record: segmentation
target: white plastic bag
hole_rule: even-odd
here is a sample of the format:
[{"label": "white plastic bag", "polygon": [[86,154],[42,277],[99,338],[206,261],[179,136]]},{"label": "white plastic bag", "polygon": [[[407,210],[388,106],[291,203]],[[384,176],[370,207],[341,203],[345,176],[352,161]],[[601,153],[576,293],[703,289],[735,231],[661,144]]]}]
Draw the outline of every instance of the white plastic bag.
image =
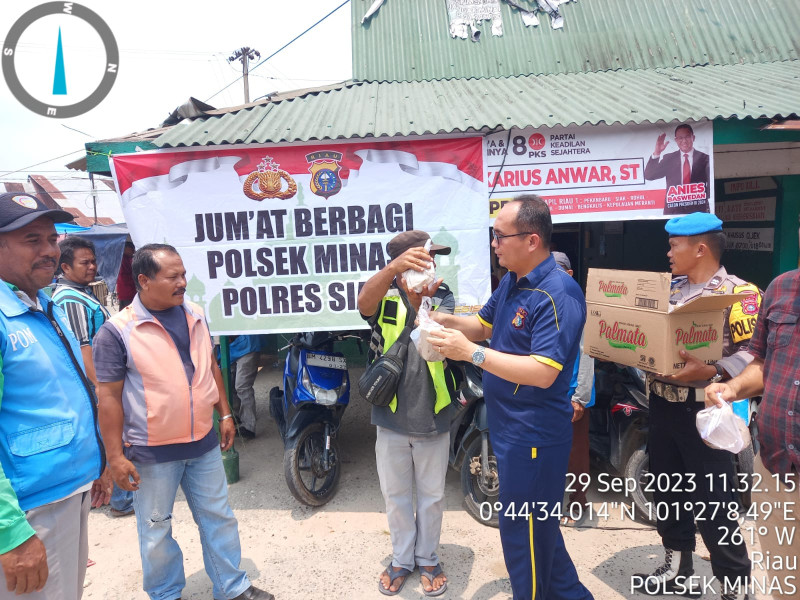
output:
[{"label": "white plastic bag", "polygon": [[443,361],[445,357],[434,349],[432,343],[428,340],[428,336],[431,331],[443,328],[443,326],[435,321],[430,317],[431,301],[430,297],[423,297],[418,314],[419,325],[414,329],[410,335],[411,339],[414,343],[420,356],[425,360],[429,362],[436,362]]},{"label": "white plastic bag", "polygon": [[715,405],[699,411],[696,416],[696,426],[701,437],[706,444],[712,448],[724,450],[737,454],[750,444],[751,440],[748,428],[744,421],[733,413],[731,406],[728,402],[724,402],[722,407]]},{"label": "white plastic bag", "polygon": [[[404,272],[402,276],[407,287],[417,293],[421,293],[427,289],[436,281],[435,267],[432,260],[427,269],[421,272],[411,269]],[[424,249],[429,252],[433,241],[428,239],[425,244]]]}]

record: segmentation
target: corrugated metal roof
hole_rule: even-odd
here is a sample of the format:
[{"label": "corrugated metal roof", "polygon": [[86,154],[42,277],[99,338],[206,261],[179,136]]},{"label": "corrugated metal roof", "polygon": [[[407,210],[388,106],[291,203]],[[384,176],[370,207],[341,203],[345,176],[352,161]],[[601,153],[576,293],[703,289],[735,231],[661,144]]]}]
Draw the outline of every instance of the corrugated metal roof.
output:
[{"label": "corrugated metal roof", "polygon": [[465,79],[401,83],[363,83],[252,108],[234,113],[182,122],[152,142],[158,147],[306,141],[310,140],[414,135],[575,124],[665,122],[735,117],[775,117],[800,113],[800,60],[763,64],[733,65],[485,79]]},{"label": "corrugated metal roof", "polygon": [[[445,0],[386,0],[379,12],[362,26],[360,21],[373,0],[351,0],[353,40],[353,78],[360,81],[412,81],[455,78],[488,77],[691,66],[710,64],[738,64],[790,60],[800,58],[800,2],[793,0],[589,0],[560,5],[565,24],[562,30],[552,30],[547,16],[541,16],[539,27],[525,27],[518,12],[502,2],[504,36],[492,37],[488,20],[481,25],[482,34],[479,42],[451,38]],[[537,0],[514,0],[519,4],[534,8]]]}]

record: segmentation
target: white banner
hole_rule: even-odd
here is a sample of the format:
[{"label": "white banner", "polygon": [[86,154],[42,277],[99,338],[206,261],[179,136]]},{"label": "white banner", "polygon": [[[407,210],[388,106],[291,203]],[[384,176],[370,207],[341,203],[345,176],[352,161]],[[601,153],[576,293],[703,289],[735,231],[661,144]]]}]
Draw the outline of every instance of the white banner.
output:
[{"label": "white banner", "polygon": [[484,161],[489,191],[490,214],[493,219],[504,203],[520,194],[535,193],[547,200],[555,223],[642,219],[662,219],[698,211],[713,212],[713,136],[711,122],[670,125],[607,125],[528,129],[495,133],[484,138]]},{"label": "white banner", "polygon": [[187,269],[187,296],[205,306],[210,328],[214,334],[270,333],[365,328],[356,306],[360,286],[387,263],[386,243],[400,232],[416,228],[428,232],[435,243],[452,247],[451,255],[436,257],[437,273],[453,291],[460,311],[470,312],[487,300],[490,292],[488,221],[485,208],[487,190],[482,176],[481,137],[436,140],[406,140],[273,146],[251,145],[160,151],[112,156],[111,164],[126,219],[135,245],[165,242],[177,247]]}]

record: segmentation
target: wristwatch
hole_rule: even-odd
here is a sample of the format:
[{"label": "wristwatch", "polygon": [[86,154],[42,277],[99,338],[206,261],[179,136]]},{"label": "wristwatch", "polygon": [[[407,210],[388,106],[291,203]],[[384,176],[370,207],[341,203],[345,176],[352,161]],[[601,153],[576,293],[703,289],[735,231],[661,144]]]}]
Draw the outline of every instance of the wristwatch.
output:
[{"label": "wristwatch", "polygon": [[473,365],[477,366],[481,366],[484,361],[486,357],[484,348],[482,346],[478,345],[472,354],[471,358]]},{"label": "wristwatch", "polygon": [[715,363],[714,366],[716,370],[716,374],[709,379],[709,383],[716,383],[722,380],[724,375],[723,368],[717,363]]}]

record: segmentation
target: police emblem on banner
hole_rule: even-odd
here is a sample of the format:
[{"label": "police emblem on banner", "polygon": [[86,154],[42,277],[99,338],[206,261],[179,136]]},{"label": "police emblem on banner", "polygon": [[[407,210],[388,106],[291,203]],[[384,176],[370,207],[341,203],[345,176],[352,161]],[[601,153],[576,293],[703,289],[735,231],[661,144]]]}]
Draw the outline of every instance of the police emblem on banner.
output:
[{"label": "police emblem on banner", "polygon": [[311,174],[310,189],[316,195],[327,198],[338,193],[342,187],[342,182],[339,172],[340,168],[339,161],[341,161],[343,156],[341,152],[327,151],[320,151],[306,155],[306,159],[309,164],[309,171]]},{"label": "police emblem on banner", "polygon": [[[259,201],[269,198],[287,199],[293,197],[297,192],[297,184],[287,171],[280,169],[280,165],[269,156],[265,156],[256,169],[247,176],[243,185],[243,192],[248,198]],[[285,182],[286,187],[282,187]]]}]

